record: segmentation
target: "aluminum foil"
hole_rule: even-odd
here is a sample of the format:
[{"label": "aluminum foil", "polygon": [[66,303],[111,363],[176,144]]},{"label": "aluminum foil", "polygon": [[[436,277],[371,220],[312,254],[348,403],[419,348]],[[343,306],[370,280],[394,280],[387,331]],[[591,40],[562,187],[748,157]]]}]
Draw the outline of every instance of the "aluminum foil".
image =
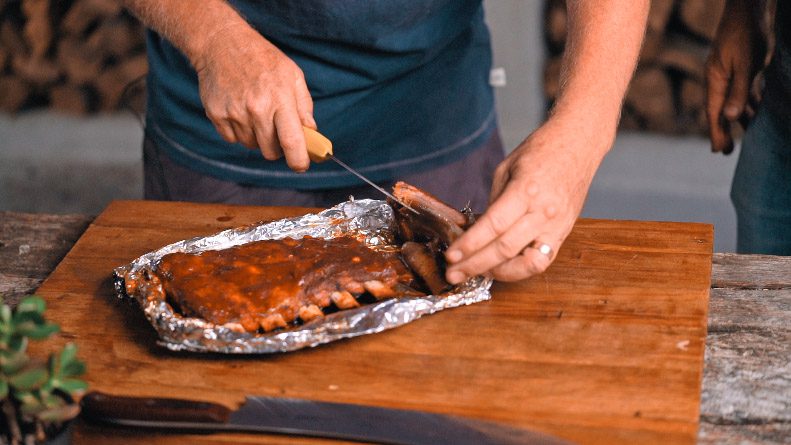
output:
[{"label": "aluminum foil", "polygon": [[164,255],[178,251],[191,253],[228,248],[232,246],[265,239],[299,238],[309,236],[326,239],[346,234],[355,234],[371,246],[385,246],[393,243],[394,214],[390,206],[383,200],[351,200],[319,213],[227,230],[210,236],[194,238],[177,242],[141,256],[127,265],[116,268],[114,272],[116,293],[119,298],[133,298],[141,307],[145,315],[159,335],[159,344],[172,350],[247,354],[285,352],[318,345],[336,340],[380,332],[414,321],[422,316],[446,309],[479,302],[490,299],[491,280],[483,277],[475,277],[453,288],[449,293],[438,296],[391,298],[356,308],[338,311],[299,326],[260,334],[240,331],[229,325],[216,325],[201,319],[185,317],[176,312],[163,298],[150,295],[139,289],[127,295],[124,276],[136,277],[152,266]]}]

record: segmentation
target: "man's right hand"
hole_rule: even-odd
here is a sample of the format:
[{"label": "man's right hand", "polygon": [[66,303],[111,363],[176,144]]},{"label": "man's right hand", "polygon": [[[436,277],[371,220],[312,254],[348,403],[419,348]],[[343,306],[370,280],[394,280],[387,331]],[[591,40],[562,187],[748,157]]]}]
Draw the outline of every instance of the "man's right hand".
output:
[{"label": "man's right hand", "polygon": [[197,8],[193,3],[180,0],[123,0],[124,4],[147,26],[166,38],[185,54],[198,73],[200,96],[208,117],[225,140],[232,143],[238,142],[252,149],[260,149],[265,159],[274,160],[284,155],[290,168],[299,172],[307,170],[310,164],[302,126],[317,128],[313,116],[313,103],[302,72],[296,64],[248,24],[226,0],[202,0]]},{"label": "man's right hand", "polygon": [[751,93],[751,86],[758,72],[762,69],[766,50],[766,41],[760,29],[757,16],[752,9],[756,7],[754,0],[728,0],[706,65],[707,101],[707,114],[712,152],[729,154],[733,151],[734,145],[731,127],[737,120],[744,128],[753,116],[759,99]]},{"label": "man's right hand", "polygon": [[288,57],[253,29],[247,26],[230,28],[217,33],[207,41],[194,62],[199,80],[200,96],[207,115],[223,139],[232,143],[238,142],[251,149],[260,149],[266,159],[275,160],[285,155],[288,166],[293,170],[300,172],[307,170],[310,162],[307,153],[302,126],[317,128],[313,116],[313,103],[301,69]]}]

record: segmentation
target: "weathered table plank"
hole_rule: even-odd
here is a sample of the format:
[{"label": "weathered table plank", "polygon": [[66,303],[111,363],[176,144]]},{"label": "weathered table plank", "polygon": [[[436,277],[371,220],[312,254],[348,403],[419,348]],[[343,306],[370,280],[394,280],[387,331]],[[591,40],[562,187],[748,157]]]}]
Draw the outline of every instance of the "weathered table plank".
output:
[{"label": "weathered table plank", "polygon": [[714,255],[712,269],[712,288],[755,289],[791,289],[791,256],[787,257],[764,255],[744,255],[728,253],[719,253]]},{"label": "weathered table plank", "polygon": [[7,301],[15,305],[20,296],[33,292],[53,270],[71,248],[94,218],[86,215],[53,215],[10,212],[0,212],[0,295]]},{"label": "weathered table plank", "polygon": [[701,403],[701,418],[699,444],[791,444],[791,257],[755,255],[715,254],[713,260],[706,353]]},{"label": "weathered table plank", "polygon": [[[726,254],[714,254],[703,388],[701,402],[701,422],[698,440],[702,444],[791,444],[791,388],[789,364],[791,356],[791,257]],[[22,295],[32,292],[54,268],[91,221],[92,217],[81,215],[53,215],[0,212],[0,294],[13,303]]]},{"label": "weathered table plank", "polygon": [[706,423],[701,418],[701,428],[698,439],[698,444],[737,445],[786,445],[790,443],[791,435],[791,426],[788,422],[768,423],[758,425],[744,424],[716,424]]}]

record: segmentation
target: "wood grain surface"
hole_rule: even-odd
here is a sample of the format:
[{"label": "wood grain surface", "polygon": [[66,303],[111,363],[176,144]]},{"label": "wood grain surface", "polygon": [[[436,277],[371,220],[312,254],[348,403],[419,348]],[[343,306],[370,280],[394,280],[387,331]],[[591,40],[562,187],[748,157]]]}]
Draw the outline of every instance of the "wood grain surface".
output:
[{"label": "wood grain surface", "polygon": [[[156,345],[156,335],[136,306],[115,300],[111,286],[111,270],[142,254],[178,240],[249,223],[302,214],[308,209],[122,201],[111,204],[93,223],[38,291],[49,302],[49,317],[62,326],[59,342],[76,341],[88,366],[87,378],[93,389],[116,394],[192,398],[237,406],[247,393],[419,409],[492,420],[552,433],[582,443],[694,443],[697,434],[712,247],[712,226],[699,224],[580,220],[548,272],[520,283],[496,283],[491,302],[445,311],[390,331],[282,355],[236,356],[169,352]],[[139,443],[283,443],[278,437],[226,435],[196,436],[133,434],[78,424],[74,442]]]},{"label": "wood grain surface", "polygon": [[13,212],[0,212],[0,296],[13,307],[17,302],[19,297],[36,289],[68,252],[93,218],[85,215],[47,215]]},{"label": "wood grain surface", "polygon": [[712,267],[712,285],[706,346],[699,440],[700,445],[783,445],[791,443],[791,272],[791,257],[729,254],[715,254]]}]

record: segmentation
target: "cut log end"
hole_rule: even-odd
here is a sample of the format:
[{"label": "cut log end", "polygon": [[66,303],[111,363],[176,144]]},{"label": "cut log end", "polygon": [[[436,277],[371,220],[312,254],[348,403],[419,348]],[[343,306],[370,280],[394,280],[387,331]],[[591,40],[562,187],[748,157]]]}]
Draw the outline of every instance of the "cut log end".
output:
[{"label": "cut log end", "polygon": [[[705,134],[707,129],[705,114],[705,100],[701,100],[701,92],[704,96],[705,64],[711,41],[715,35],[726,0],[653,0],[651,4],[638,66],[625,99],[620,125],[620,129],[678,134]],[[561,53],[566,40],[565,25],[565,2],[561,0],[547,0],[545,11],[545,40],[547,52],[550,56],[544,67],[544,92],[550,107],[560,92],[560,79]],[[766,13],[763,22],[768,22]]]},{"label": "cut log end", "polygon": [[[74,114],[86,114],[101,110],[111,111],[119,109],[125,104],[121,97],[127,85],[147,71],[145,59],[145,36],[143,26],[122,8],[122,0],[77,0],[66,2],[54,2],[50,0],[25,0],[14,3],[0,0],[0,76],[3,80],[4,97],[0,99],[0,111],[15,112],[24,107],[47,106]],[[143,101],[130,96],[129,102],[139,103]],[[140,96],[144,92],[139,89],[134,92]]]}]

